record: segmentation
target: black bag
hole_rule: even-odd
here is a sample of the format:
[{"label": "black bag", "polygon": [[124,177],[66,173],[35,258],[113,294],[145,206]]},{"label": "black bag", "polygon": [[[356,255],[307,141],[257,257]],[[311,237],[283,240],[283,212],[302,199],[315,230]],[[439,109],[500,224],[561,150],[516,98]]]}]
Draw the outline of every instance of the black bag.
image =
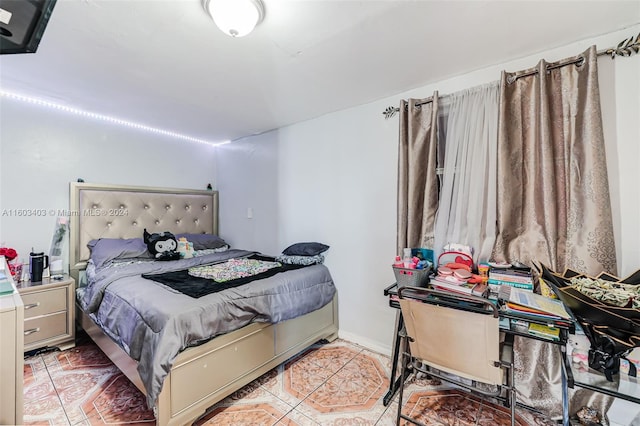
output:
[{"label": "black bag", "polygon": [[[640,346],[640,310],[608,305],[581,293],[569,285],[572,277],[583,275],[571,270],[567,270],[561,275],[540,264],[538,268],[544,281],[551,286],[560,299],[573,313],[581,325],[591,345],[588,355],[589,367],[602,372],[609,381],[613,381],[613,376],[620,371],[620,359],[625,359],[634,347]],[[598,278],[609,281],[640,285],[640,270],[630,276],[623,280],[606,274],[601,274]],[[629,364],[629,375],[635,377],[637,372],[634,364],[627,360]]]},{"label": "black bag", "polygon": [[[627,307],[612,306],[590,297],[571,287],[571,278],[587,276],[568,269],[561,275],[549,269],[543,265],[538,266],[543,280],[550,285],[559,298],[573,313],[578,319],[592,324],[605,326],[623,331],[633,335],[640,336],[640,310]],[[623,280],[606,274],[602,274],[595,278],[628,284],[640,285],[640,270]]]},{"label": "black bag", "polygon": [[601,326],[597,326],[586,323],[581,323],[582,327],[586,335],[591,343],[591,347],[588,353],[588,361],[589,367],[604,373],[608,381],[613,381],[613,376],[619,372],[620,368],[620,359],[626,359],[629,365],[629,376],[636,377],[637,373],[635,365],[625,357],[633,350],[636,345],[633,341],[632,336],[626,335],[616,330]]}]

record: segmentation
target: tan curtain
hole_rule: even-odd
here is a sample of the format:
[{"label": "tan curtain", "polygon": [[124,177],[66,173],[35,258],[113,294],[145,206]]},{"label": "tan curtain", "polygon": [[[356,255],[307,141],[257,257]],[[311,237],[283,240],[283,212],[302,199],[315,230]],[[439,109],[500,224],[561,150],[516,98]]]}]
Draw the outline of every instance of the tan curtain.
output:
[{"label": "tan curtain", "polygon": [[438,202],[438,181],[436,173],[437,120],[438,96],[436,91],[431,99],[412,99],[401,101],[399,114],[400,124],[399,141],[397,230],[397,253],[402,254],[402,248],[409,247],[418,247],[433,248],[434,226]]},{"label": "tan curtain", "polygon": [[[494,249],[494,259],[530,263],[531,259],[541,262],[555,270],[562,271],[567,267],[593,275],[603,271],[617,273],[597,75],[597,55],[595,45],[579,56],[585,59],[579,66],[570,65],[548,70],[549,64],[543,60],[536,66],[537,74],[516,79],[517,73],[503,73],[499,115],[498,158],[497,239]],[[556,348],[548,343],[517,338],[514,345],[517,352],[516,377],[519,401],[541,409],[551,415],[560,415],[560,357]],[[603,410],[612,402],[609,397],[597,397],[588,392],[575,392],[571,400],[570,412],[574,413],[584,405]]]},{"label": "tan curtain", "polygon": [[557,271],[562,271],[567,267],[592,275],[605,271],[616,274],[617,270],[609,194],[597,74],[597,51],[593,46],[581,55],[584,59],[583,64],[564,66],[547,71],[549,64],[543,60],[537,66],[538,74],[513,80],[518,74],[503,73],[500,106],[498,160],[497,240],[494,249],[494,259],[526,262],[537,260]]}]

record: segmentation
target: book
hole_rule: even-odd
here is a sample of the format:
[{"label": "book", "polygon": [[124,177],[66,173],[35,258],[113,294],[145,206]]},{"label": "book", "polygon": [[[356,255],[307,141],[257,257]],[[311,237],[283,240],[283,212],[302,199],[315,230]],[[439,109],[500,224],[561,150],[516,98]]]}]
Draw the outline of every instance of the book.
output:
[{"label": "book", "polygon": [[522,276],[516,276],[506,275],[494,273],[490,273],[488,278],[501,281],[506,281],[516,283],[520,283],[527,284],[533,282],[533,278],[530,276],[526,277]]},{"label": "book", "polygon": [[502,286],[500,295],[506,303],[504,308],[508,311],[529,315],[536,317],[541,317],[553,319],[571,319],[571,315],[566,310],[563,303],[559,300],[551,299],[535,293],[513,287],[506,287],[509,289],[504,291]]},{"label": "book", "polygon": [[491,267],[490,269],[490,273],[498,273],[507,275],[520,276],[530,276],[532,275],[531,270],[531,268],[512,268],[514,267],[506,268],[499,268]]},{"label": "book", "polygon": [[560,329],[555,327],[541,324],[534,323],[530,323],[528,329],[529,334],[539,337],[550,339],[554,341],[559,341]]},{"label": "book", "polygon": [[504,310],[509,313],[519,315],[523,315],[533,319],[552,321],[562,320],[562,318],[556,315],[550,314],[529,308],[507,302],[504,306]]},{"label": "book", "polygon": [[0,295],[4,295],[13,294],[14,292],[14,288],[10,281],[5,279],[4,280],[0,280]]},{"label": "book", "polygon": [[532,277],[531,269],[527,269],[525,270],[521,269],[505,268],[490,268],[489,273],[492,274],[499,274],[505,276],[521,277],[524,278],[528,277]]},{"label": "book", "polygon": [[505,317],[500,317],[499,320],[499,328],[502,329],[509,330],[510,328],[510,319]]},{"label": "book", "polygon": [[488,276],[490,280],[494,280],[497,282],[501,282],[519,284],[533,285],[533,277],[530,270],[509,269],[491,269]]},{"label": "book", "polygon": [[488,283],[495,286],[506,285],[513,287],[527,289],[533,290],[533,282],[529,283],[523,283],[507,281],[494,279],[493,278],[489,278]]},{"label": "book", "polygon": [[483,297],[483,296],[488,295],[489,290],[489,286],[485,283],[479,283],[474,285],[472,292],[475,295]]},{"label": "book", "polygon": [[430,280],[430,284],[436,289],[440,290],[445,291],[463,294],[467,294],[479,296],[483,296],[488,290],[488,286],[485,284],[479,283],[481,284],[458,283],[434,277]]}]

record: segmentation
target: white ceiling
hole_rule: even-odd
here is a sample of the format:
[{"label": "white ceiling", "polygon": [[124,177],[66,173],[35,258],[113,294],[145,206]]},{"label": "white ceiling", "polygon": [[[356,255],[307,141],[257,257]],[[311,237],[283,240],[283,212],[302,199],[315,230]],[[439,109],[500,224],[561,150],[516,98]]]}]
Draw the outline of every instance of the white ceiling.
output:
[{"label": "white ceiling", "polygon": [[197,0],[58,0],[37,53],[0,56],[0,87],[4,90],[19,93],[212,141],[233,140],[389,96],[445,78],[620,29],[640,22],[640,1],[359,1],[265,0],[266,18],[251,35],[236,40],[220,32]]}]

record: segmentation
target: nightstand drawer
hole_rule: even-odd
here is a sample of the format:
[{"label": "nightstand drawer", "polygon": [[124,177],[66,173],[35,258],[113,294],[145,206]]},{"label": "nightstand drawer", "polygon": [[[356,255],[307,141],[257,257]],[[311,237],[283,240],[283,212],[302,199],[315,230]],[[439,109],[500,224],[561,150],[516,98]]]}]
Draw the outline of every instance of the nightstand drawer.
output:
[{"label": "nightstand drawer", "polygon": [[65,311],[56,314],[30,319],[24,321],[24,344],[27,345],[34,342],[47,339],[61,335],[68,334],[67,325],[67,312]]},{"label": "nightstand drawer", "polygon": [[[25,319],[31,318],[56,312],[65,311],[67,310],[67,287],[53,289],[25,294],[21,295],[24,306],[24,315]],[[27,328],[25,325],[25,331]]]}]

